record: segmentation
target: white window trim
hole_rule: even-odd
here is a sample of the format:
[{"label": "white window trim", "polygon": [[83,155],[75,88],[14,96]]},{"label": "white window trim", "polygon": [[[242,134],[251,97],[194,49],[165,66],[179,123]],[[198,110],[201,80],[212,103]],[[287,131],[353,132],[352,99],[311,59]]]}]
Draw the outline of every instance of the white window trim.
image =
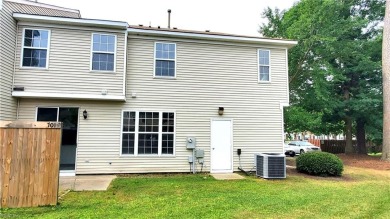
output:
[{"label": "white window trim", "polygon": [[[133,110],[129,109],[131,110],[122,110],[121,113],[121,117],[120,138],[120,146],[119,151],[120,151],[119,155],[122,157],[175,157],[176,147],[176,118],[177,116],[176,111],[172,110]],[[158,134],[159,138],[158,145],[158,154],[138,154],[138,144],[139,124],[139,112],[158,112],[159,114],[159,130]],[[122,154],[123,134],[123,120],[124,112],[135,112],[136,114],[134,138],[134,154]],[[173,154],[162,154],[162,116],[163,113],[174,113],[174,129],[173,136],[174,134],[173,147]]]},{"label": "white window trim", "polygon": [[[258,79],[258,83],[271,83],[271,50],[267,49],[261,49],[261,48],[257,50],[257,71]],[[269,68],[269,79],[268,81],[264,81],[260,80],[260,66],[268,66]],[[268,51],[269,53],[269,64],[267,65],[261,65],[260,62],[260,51]]]},{"label": "white window trim", "polygon": [[[177,45],[176,43],[164,42],[155,42],[154,45],[154,51],[153,55],[154,59],[153,66],[153,78],[157,78],[172,79],[176,79],[177,73]],[[156,62],[157,60],[168,61],[174,61],[175,65],[175,67],[174,76],[156,76]],[[170,59],[156,58],[156,46],[158,43],[165,44],[174,44],[175,46],[175,55],[174,59]]]},{"label": "white window trim", "polygon": [[[20,66],[21,69],[48,69],[49,64],[50,50],[51,32],[52,31],[48,29],[30,28],[23,28],[22,33],[21,47]],[[26,29],[29,30],[48,31],[48,39],[47,46],[46,51],[47,49],[46,66],[44,67],[24,66],[23,65],[24,50],[25,48],[36,49],[44,49],[46,48],[34,47],[26,47],[24,46],[25,38],[25,31]]]},{"label": "white window trim", "polygon": [[[117,49],[117,36],[116,34],[108,33],[96,33],[96,32],[91,34],[90,53],[90,72],[104,72],[115,73],[116,71],[116,67]],[[101,70],[93,70],[92,67],[93,53],[96,53],[94,52],[99,53],[110,54],[114,54],[114,66],[113,71]],[[114,52],[97,51],[93,51],[93,36],[96,34],[109,36],[113,36],[115,37]]]}]

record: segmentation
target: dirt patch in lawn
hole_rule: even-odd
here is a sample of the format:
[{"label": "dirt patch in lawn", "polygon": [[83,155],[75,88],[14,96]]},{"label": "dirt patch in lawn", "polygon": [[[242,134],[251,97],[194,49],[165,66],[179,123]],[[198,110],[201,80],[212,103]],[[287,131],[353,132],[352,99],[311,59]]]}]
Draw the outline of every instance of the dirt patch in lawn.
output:
[{"label": "dirt patch in lawn", "polygon": [[295,168],[296,164],[296,157],[286,157],[286,165],[290,166],[294,166]]},{"label": "dirt patch in lawn", "polygon": [[356,154],[352,155],[338,154],[337,156],[343,161],[344,165],[362,168],[374,169],[379,170],[390,170],[390,162],[380,160],[380,157],[378,156],[360,155]]}]

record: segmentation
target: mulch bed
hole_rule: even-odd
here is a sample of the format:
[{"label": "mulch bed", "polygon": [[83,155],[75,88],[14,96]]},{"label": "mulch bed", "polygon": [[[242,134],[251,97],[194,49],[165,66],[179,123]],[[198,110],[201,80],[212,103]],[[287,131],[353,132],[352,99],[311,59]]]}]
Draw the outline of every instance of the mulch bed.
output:
[{"label": "mulch bed", "polygon": [[[357,154],[348,155],[344,154],[336,154],[343,162],[344,165],[349,166],[355,167],[372,169],[381,170],[390,170],[390,162],[384,161],[380,159],[382,157],[378,156],[361,155]],[[295,161],[296,157],[292,158],[291,157],[287,157],[286,162],[287,165],[291,166],[295,166]]]},{"label": "mulch bed", "polygon": [[[390,162],[384,161],[380,159],[380,156],[359,155],[357,154],[350,155],[340,154],[336,155],[342,160],[344,165],[348,166],[371,169],[380,170],[390,171]],[[287,157],[286,163],[289,167],[286,169],[287,175],[304,176],[302,177],[317,179],[321,180],[342,181],[355,181],[349,174],[344,174],[340,177],[326,177],[314,176],[302,173],[297,172],[295,168],[296,162],[296,157]]]},{"label": "mulch bed", "polygon": [[350,155],[341,154],[337,154],[338,157],[343,161],[344,165],[356,167],[373,169],[380,170],[390,170],[390,162],[385,161],[381,160],[379,156],[360,155],[356,154]]}]

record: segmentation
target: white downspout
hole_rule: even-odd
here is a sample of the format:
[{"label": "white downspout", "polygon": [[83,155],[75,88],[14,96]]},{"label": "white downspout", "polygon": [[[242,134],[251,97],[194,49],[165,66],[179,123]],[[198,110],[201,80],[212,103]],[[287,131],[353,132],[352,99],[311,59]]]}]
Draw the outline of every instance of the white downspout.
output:
[{"label": "white downspout", "polygon": [[123,80],[123,94],[125,98],[126,101],[126,82],[127,66],[127,48],[128,36],[128,32],[126,28],[125,34],[125,38],[124,55],[124,63]]},{"label": "white downspout", "polygon": [[[17,59],[17,55],[18,47],[17,49],[18,43],[18,36],[19,26],[17,21],[16,23],[16,27],[15,42],[15,46],[14,61],[13,66],[14,64],[12,76],[11,94],[10,94],[12,99],[12,94],[14,86],[15,78],[16,67]],[[19,118],[19,116],[20,100],[21,99],[17,98],[16,119],[18,120]]]},{"label": "white downspout", "polygon": [[19,114],[20,102],[20,98],[17,98],[17,104],[16,115],[16,119],[19,120]]}]

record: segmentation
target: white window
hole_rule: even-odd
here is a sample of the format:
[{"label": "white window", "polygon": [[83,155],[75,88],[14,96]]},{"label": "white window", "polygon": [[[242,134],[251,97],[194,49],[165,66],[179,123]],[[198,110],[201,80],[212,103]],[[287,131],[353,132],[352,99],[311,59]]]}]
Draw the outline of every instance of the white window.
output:
[{"label": "white window", "polygon": [[23,33],[22,54],[22,67],[28,67],[47,68],[48,60],[48,50],[49,46],[50,34],[49,30],[28,29],[24,29]]},{"label": "white window", "polygon": [[91,66],[91,70],[96,71],[115,71],[115,67],[116,45],[116,35],[103,34],[99,34],[96,33],[92,34],[92,43]]},{"label": "white window", "polygon": [[157,43],[159,42],[155,43],[155,69],[154,76],[159,77],[175,77],[176,75],[176,44],[174,43]]},{"label": "white window", "polygon": [[136,112],[123,112],[123,118],[122,137],[122,154],[134,154],[135,138],[136,116]]},{"label": "white window", "polygon": [[259,77],[259,82],[269,82],[270,80],[270,50],[265,50],[259,49],[258,52],[258,64],[259,74],[258,79]]},{"label": "white window", "polygon": [[147,112],[125,111],[123,113],[122,138],[122,146],[121,151],[122,155],[174,155],[175,135],[175,113],[171,112]]}]

